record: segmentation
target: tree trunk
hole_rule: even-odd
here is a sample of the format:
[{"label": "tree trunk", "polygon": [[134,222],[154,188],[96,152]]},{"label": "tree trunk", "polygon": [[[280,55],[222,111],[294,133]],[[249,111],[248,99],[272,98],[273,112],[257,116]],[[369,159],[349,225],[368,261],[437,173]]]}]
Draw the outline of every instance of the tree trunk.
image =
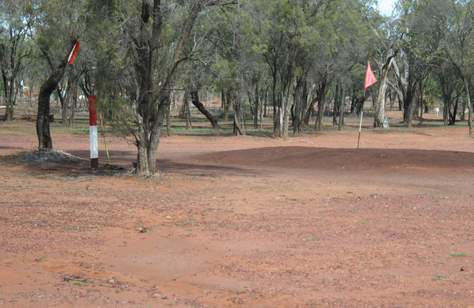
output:
[{"label": "tree trunk", "polygon": [[166,128],[167,136],[169,137],[171,134],[171,104],[172,103],[168,104],[166,111]]},{"label": "tree trunk", "polygon": [[267,117],[268,107],[268,88],[266,88],[264,92],[264,101],[262,105],[263,105],[263,111],[262,116],[261,114],[262,120]]},{"label": "tree trunk", "polygon": [[160,101],[158,111],[154,114],[149,116],[153,117],[153,121],[148,121],[147,125],[145,122],[139,124],[138,138],[136,142],[138,152],[137,157],[137,169],[136,171],[138,175],[147,177],[154,176],[157,172],[156,162],[157,158],[157,151],[160,140],[161,128],[165,118],[168,107],[169,109],[170,101],[169,97],[163,97]]},{"label": "tree trunk", "polygon": [[213,128],[219,128],[218,122],[216,118],[210,113],[200,101],[198,92],[197,90],[193,90],[192,92],[191,90],[191,97],[192,103],[208,120],[211,124]]},{"label": "tree trunk", "polygon": [[4,90],[4,95],[5,103],[6,107],[4,120],[7,121],[12,121],[14,116],[14,106],[16,102],[16,97],[18,89],[15,86],[15,80],[14,78],[10,78],[5,75],[3,76]]},{"label": "tree trunk", "polygon": [[375,104],[375,108],[374,127],[377,128],[383,128],[383,126],[385,115],[385,107],[386,93],[388,85],[387,81],[390,64],[385,67],[384,67],[381,78],[379,92],[378,91],[377,103]]},{"label": "tree trunk", "polygon": [[283,110],[283,114],[282,119],[283,117],[282,126],[282,130],[281,137],[286,138],[289,136],[289,121],[291,110],[291,106],[289,97],[290,91],[289,86],[287,92],[285,99],[284,98]]},{"label": "tree trunk", "polygon": [[333,127],[335,127],[338,125],[338,121],[339,105],[339,83],[336,84],[336,85],[334,97],[333,108]]},{"label": "tree trunk", "polygon": [[404,98],[404,103],[403,101],[404,109],[404,121],[410,129],[412,127],[412,123],[414,111],[414,105],[413,100],[414,102],[414,88],[410,86],[409,86],[406,92],[406,96]]},{"label": "tree trunk", "polygon": [[14,117],[14,108],[16,101],[16,94],[13,92],[15,91],[12,87],[9,92],[9,96],[6,97],[6,103],[7,101],[6,107],[5,121],[12,121]]},{"label": "tree trunk", "polygon": [[234,111],[233,128],[234,135],[238,136],[239,135],[246,135],[245,128],[243,121],[243,116],[241,106],[241,100],[240,96],[236,90],[233,96],[232,103]]},{"label": "tree trunk", "polygon": [[450,110],[450,116],[449,125],[454,125],[456,124],[456,120],[458,111],[459,101],[459,95],[456,99],[454,104],[453,105],[453,109],[452,113]]},{"label": "tree trunk", "polygon": [[254,123],[254,128],[257,129],[258,129],[259,116],[260,108],[260,104],[259,89],[259,85],[258,80],[255,84],[255,88],[254,107],[254,113],[253,117]]},{"label": "tree trunk", "polygon": [[227,122],[229,117],[229,111],[232,104],[231,91],[229,90],[228,89],[225,93],[225,97],[224,114],[224,121]]},{"label": "tree trunk", "polygon": [[38,147],[40,151],[45,150],[51,150],[53,146],[50,129],[50,97],[53,92],[57,89],[59,83],[63,77],[66,70],[67,62],[67,55],[60,65],[56,68],[53,71],[47,80],[41,86],[38,98],[38,108],[36,124],[36,129],[38,141]]},{"label": "tree trunk", "polygon": [[63,125],[63,126],[67,126],[68,110],[68,105],[67,101],[68,97],[67,93],[63,95],[63,90],[61,86],[59,84],[56,90],[60,102],[61,110],[61,121]]},{"label": "tree trunk", "polygon": [[463,78],[464,80],[464,84],[467,98],[468,112],[468,120],[469,134],[472,138],[473,135],[472,126],[472,109],[473,107],[471,101],[469,83],[467,79],[468,78]]},{"label": "tree trunk", "polygon": [[345,105],[345,95],[344,88],[341,88],[340,102],[339,105],[339,117],[338,130],[341,131],[342,131],[344,124]]},{"label": "tree trunk", "polygon": [[307,82],[305,78],[299,80],[295,90],[294,96],[293,119],[293,134],[300,134],[303,130],[304,122],[306,114],[308,102],[308,95]]},{"label": "tree trunk", "polygon": [[465,112],[467,105],[467,104],[466,100],[463,100],[462,103],[462,109],[460,119],[460,121],[465,121]]},{"label": "tree trunk", "polygon": [[323,121],[325,109],[325,102],[323,97],[319,102],[318,105],[318,110],[315,126],[316,131],[322,131],[323,127]]},{"label": "tree trunk", "polygon": [[325,106],[326,86],[324,85],[319,89],[318,94],[318,111],[315,126],[316,131],[322,131],[323,127],[323,123],[325,108]]},{"label": "tree trunk", "polygon": [[183,96],[183,101],[182,114],[185,119],[186,123],[186,129],[192,129],[191,114],[190,106],[188,98],[188,94],[186,91]]}]

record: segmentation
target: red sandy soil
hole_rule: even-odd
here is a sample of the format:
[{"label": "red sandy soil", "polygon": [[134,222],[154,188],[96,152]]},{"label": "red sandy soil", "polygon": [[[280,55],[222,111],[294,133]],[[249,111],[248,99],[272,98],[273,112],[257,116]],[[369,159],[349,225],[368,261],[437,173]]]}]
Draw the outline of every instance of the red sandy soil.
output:
[{"label": "red sandy soil", "polygon": [[[161,179],[148,180],[122,175],[93,174],[87,170],[87,162],[76,164],[24,164],[8,156],[35,148],[32,124],[20,123],[22,130],[0,129],[0,306],[11,307],[356,307],[378,306],[391,307],[467,307],[474,305],[474,140],[466,136],[466,129],[424,129],[363,133],[362,150],[355,150],[356,132],[328,133],[282,140],[246,137],[164,137],[160,146]],[[54,134],[55,147],[87,159],[87,135]],[[135,155],[133,146],[122,139],[111,140],[113,163],[129,168]]]}]

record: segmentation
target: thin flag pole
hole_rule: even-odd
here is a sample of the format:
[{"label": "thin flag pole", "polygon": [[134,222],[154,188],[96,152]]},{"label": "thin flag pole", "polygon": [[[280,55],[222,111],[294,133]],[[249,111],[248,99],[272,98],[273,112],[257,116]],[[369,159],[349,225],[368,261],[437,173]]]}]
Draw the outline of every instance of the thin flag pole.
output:
[{"label": "thin flag pole", "polygon": [[368,92],[367,92],[370,87],[377,83],[377,80],[374,73],[373,72],[371,67],[370,62],[368,62],[367,67],[365,78],[364,87],[365,94],[364,97],[364,101],[362,104],[361,112],[360,117],[359,131],[358,136],[357,149],[360,149],[360,142],[362,129],[363,117],[364,112],[363,111],[364,102]]},{"label": "thin flag pole", "polygon": [[358,136],[357,149],[360,149],[360,142],[362,129],[363,117],[364,113],[362,109],[360,115],[360,120]]}]

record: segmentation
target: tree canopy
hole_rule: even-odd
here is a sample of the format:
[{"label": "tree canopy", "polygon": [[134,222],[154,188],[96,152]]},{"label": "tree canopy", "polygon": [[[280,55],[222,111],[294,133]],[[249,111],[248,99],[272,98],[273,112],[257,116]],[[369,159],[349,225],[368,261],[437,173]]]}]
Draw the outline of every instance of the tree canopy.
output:
[{"label": "tree canopy", "polygon": [[[263,117],[271,117],[274,137],[287,137],[290,133],[299,134],[310,128],[324,130],[324,116],[332,105],[333,125],[343,128],[345,111],[360,112],[369,97],[373,101],[374,127],[383,127],[386,101],[398,100],[406,125],[411,126],[415,118],[429,106],[429,97],[439,97],[443,105],[446,124],[455,124],[459,101],[463,104],[462,119],[467,108],[469,127],[471,122],[471,93],[474,64],[474,2],[458,0],[411,0],[399,1],[391,17],[380,15],[373,0],[197,0],[193,1],[153,0],[132,1],[116,0],[99,1],[89,0],[67,1],[49,0],[0,1],[0,65],[2,94],[7,107],[6,120],[11,120],[17,96],[24,82],[41,85],[38,101],[37,129],[40,149],[52,148],[52,141],[49,132],[49,97],[56,92],[63,106],[63,122],[71,117],[67,110],[70,97],[77,97],[77,88],[86,96],[97,95],[101,109],[116,130],[134,137],[137,147],[137,172],[148,176],[156,172],[156,155],[161,129],[177,89],[181,89],[185,100],[189,97],[217,129],[220,115],[209,112],[200,102],[198,92],[207,88],[222,97],[223,120],[232,115],[235,134],[246,134],[246,117],[251,117],[255,128],[262,127]],[[369,61],[374,69],[380,82],[366,94],[363,89],[364,71]],[[81,55],[73,66],[66,63],[72,43],[81,41]]]}]

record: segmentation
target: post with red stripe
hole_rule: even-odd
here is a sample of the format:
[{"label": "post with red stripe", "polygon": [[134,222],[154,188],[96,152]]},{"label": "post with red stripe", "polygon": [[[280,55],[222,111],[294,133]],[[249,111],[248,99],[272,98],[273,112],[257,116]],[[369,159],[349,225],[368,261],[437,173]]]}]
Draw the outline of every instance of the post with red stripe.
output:
[{"label": "post with red stripe", "polygon": [[89,121],[90,127],[89,126],[90,139],[90,163],[92,169],[98,169],[99,165],[98,138],[97,122],[96,101],[96,96],[88,96],[89,114]]}]

